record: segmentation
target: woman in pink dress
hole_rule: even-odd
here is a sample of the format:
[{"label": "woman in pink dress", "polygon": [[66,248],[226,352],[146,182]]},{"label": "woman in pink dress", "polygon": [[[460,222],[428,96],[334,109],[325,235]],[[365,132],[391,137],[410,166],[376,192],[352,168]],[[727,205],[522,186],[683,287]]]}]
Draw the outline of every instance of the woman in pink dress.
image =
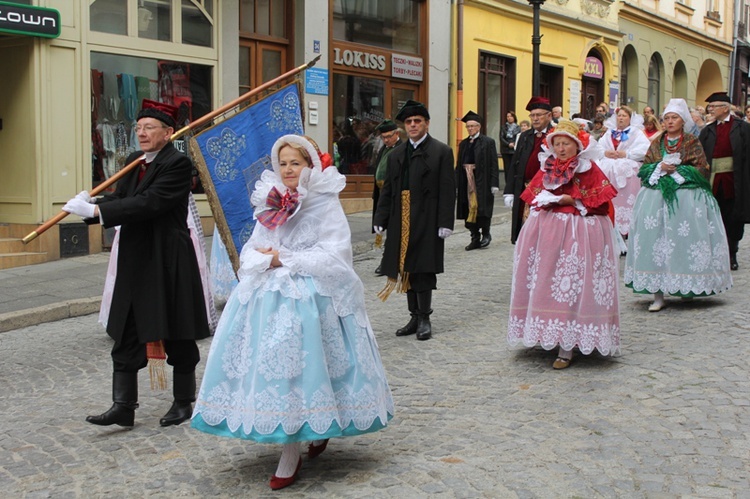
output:
[{"label": "woman in pink dress", "polygon": [[507,340],[512,346],[522,342],[525,347],[540,345],[546,350],[559,349],[553,368],[563,369],[569,366],[575,348],[585,355],[597,350],[604,356],[619,353],[620,343],[617,251],[613,246],[612,222],[607,215],[610,201],[618,193],[593,160],[601,158],[601,150],[588,134],[571,121],[562,120],[546,138],[549,148],[544,147],[542,166],[520,197],[531,206],[530,216],[522,228],[515,246],[513,278]]}]

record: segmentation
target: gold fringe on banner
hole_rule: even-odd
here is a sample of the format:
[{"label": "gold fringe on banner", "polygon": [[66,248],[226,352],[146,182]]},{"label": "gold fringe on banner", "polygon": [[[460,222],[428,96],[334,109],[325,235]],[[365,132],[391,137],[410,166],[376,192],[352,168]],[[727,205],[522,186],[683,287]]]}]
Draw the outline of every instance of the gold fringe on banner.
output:
[{"label": "gold fringe on banner", "polygon": [[150,382],[152,390],[167,390],[166,360],[166,354],[162,340],[154,342],[150,342],[146,344]]},{"label": "gold fringe on banner", "polygon": [[389,278],[384,288],[377,295],[382,301],[386,301],[395,288],[400,293],[404,293],[410,289],[409,278],[409,273],[404,271],[405,259],[408,246],[410,229],[410,192],[404,189],[401,193],[401,233],[399,263],[399,274],[397,279]]}]

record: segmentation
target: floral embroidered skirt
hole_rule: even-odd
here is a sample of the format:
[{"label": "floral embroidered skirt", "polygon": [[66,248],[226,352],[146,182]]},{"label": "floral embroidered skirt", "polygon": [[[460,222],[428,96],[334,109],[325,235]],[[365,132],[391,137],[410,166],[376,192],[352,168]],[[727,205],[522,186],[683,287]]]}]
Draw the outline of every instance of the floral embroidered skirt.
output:
[{"label": "floral embroidered skirt", "polygon": [[700,189],[677,189],[674,213],[670,214],[661,192],[655,189],[642,188],[638,195],[635,208],[624,271],[624,283],[638,293],[654,293],[660,291],[666,294],[686,297],[711,295],[730,289],[732,284],[729,262],[729,253],[726,236],[717,202],[712,195]]},{"label": "floral embroidered skirt", "polygon": [[641,183],[638,174],[639,163],[629,160],[605,158],[600,162],[599,166],[613,185],[617,188],[618,194],[612,200],[615,211],[614,227],[623,236],[627,235],[630,228],[635,200],[640,189]]},{"label": "floral embroidered skirt", "polygon": [[596,350],[605,355],[619,354],[620,342],[618,278],[618,256],[613,243],[613,227],[608,217],[603,215],[586,216],[533,210],[523,226],[516,244],[508,332],[508,341],[512,346],[522,342],[525,347],[540,345],[547,350],[560,346],[569,350],[577,346],[584,355]]},{"label": "floral embroidered skirt", "polygon": [[304,292],[302,299],[287,298],[279,291],[260,287],[245,305],[233,292],[225,307],[212,343],[192,420],[192,427],[208,433],[269,443],[287,443],[361,434],[383,429],[393,414],[393,402],[371,326],[360,326],[352,315],[340,318],[334,310],[331,298],[319,295],[311,277],[296,276],[295,285]]},{"label": "floral embroidered skirt", "polygon": [[212,292],[215,299],[225,303],[238,282],[230,261],[227,250],[216,230],[213,237],[210,259],[210,283]]}]

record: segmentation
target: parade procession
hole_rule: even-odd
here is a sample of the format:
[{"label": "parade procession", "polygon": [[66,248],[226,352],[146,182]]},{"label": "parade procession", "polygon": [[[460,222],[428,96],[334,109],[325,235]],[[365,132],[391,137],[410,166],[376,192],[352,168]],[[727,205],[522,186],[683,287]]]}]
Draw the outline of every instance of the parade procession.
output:
[{"label": "parade procession", "polygon": [[218,0],[11,0],[0,3],[0,65],[8,76],[0,85],[0,143],[7,181],[0,188],[0,336],[2,403],[0,483],[7,497],[263,497],[282,493],[301,497],[525,497],[742,498],[750,492],[750,342],[750,258],[743,235],[750,218],[750,33],[745,4],[609,2],[482,1]]}]

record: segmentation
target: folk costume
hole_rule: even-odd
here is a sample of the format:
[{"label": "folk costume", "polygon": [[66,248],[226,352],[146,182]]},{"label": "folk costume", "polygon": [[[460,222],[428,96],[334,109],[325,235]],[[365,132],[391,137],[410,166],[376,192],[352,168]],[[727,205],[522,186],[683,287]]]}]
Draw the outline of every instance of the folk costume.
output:
[{"label": "folk costume", "polygon": [[[401,138],[399,136],[390,148],[384,143],[378,152],[375,162],[375,180],[373,188],[373,211],[372,215],[373,231],[374,233],[375,219],[375,215],[380,195],[380,191],[384,185],[387,169],[388,157],[401,142]],[[384,120],[375,129],[381,134],[398,130],[396,123],[391,120]],[[376,247],[382,248],[382,235],[376,235],[375,242]],[[383,275],[382,270],[382,261],[375,270],[376,275]]]},{"label": "folk costume", "polygon": [[[510,171],[507,176],[508,181],[504,189],[504,197],[511,196],[512,212],[511,243],[515,243],[528,212],[527,206],[521,197],[526,187],[540,169],[539,154],[542,150],[542,145],[547,134],[554,130],[551,122],[544,130],[536,130],[532,128],[521,133],[517,138],[516,149],[511,166]],[[541,97],[532,97],[526,107],[529,112],[539,109],[551,112],[551,107],[548,99]]]},{"label": "folk costume", "polygon": [[[411,319],[407,325],[396,332],[399,337],[416,333],[418,339],[425,340],[431,337],[432,331],[430,322],[432,290],[436,289],[437,275],[444,271],[444,239],[453,232],[456,192],[453,154],[449,147],[426,133],[416,144],[410,140],[396,147],[389,157],[385,181],[381,191],[375,218],[375,227],[388,232],[382,263],[382,272],[389,278],[386,286],[378,296],[384,301],[395,288],[400,292],[406,292]],[[420,103],[409,100],[400,111],[397,119],[402,121],[415,116],[421,116],[429,120],[427,109]]]},{"label": "folk costume", "polygon": [[[618,193],[594,161],[602,155],[597,143],[570,121],[561,120],[557,128],[548,135],[542,158],[542,166],[523,193],[522,198],[531,208],[529,217],[522,228],[515,246],[511,299],[507,338],[510,345],[521,343],[527,347],[539,345],[547,351],[559,346],[560,353],[554,368],[567,367],[575,347],[585,355],[597,350],[603,355],[614,355],[620,351],[619,305],[617,281],[618,277],[618,256],[613,246],[612,223],[607,215],[609,202]],[[578,145],[578,155],[564,162],[553,154],[552,142],[559,134],[574,138]],[[558,204],[564,194],[572,196],[575,206]]]},{"label": "folk costume", "polygon": [[604,152],[609,151],[626,152],[626,157],[618,159],[603,157],[599,160],[598,165],[618,191],[617,195],[613,200],[615,215],[614,225],[617,232],[623,236],[628,235],[635,199],[640,189],[640,180],[637,176],[644,157],[651,143],[641,129],[642,117],[634,113],[631,119],[631,125],[623,130],[616,129],[616,122],[611,118],[612,123],[607,123],[608,129],[598,142]]},{"label": "folk costume", "polygon": [[[682,132],[679,138],[669,140],[666,130],[650,147],[639,173],[642,185],[635,204],[624,272],[624,283],[636,293],[653,293],[657,296],[649,311],[657,311],[664,307],[663,294],[685,297],[708,296],[730,289],[732,285],[726,236],[720,216],[719,206],[712,194],[708,178],[709,169],[701,144],[695,136]],[[663,114],[676,113],[686,122],[691,119],[687,105],[683,99],[671,99]],[[673,174],[666,174],[661,167],[662,163],[678,166]]]},{"label": "folk costume", "polygon": [[[193,427],[208,433],[259,442],[288,444],[369,433],[384,428],[393,414],[393,402],[371,326],[365,308],[363,285],[353,268],[350,231],[338,197],[346,184],[345,177],[334,168],[323,169],[315,147],[305,138],[288,134],[276,141],[271,152],[273,171],[264,171],[251,198],[258,223],[240,255],[239,282],[226,304],[212,343],[192,422]],[[285,187],[280,176],[279,151],[290,143],[302,145],[312,159],[312,167],[303,170],[295,193]],[[270,267],[272,256],[258,250],[266,248],[277,249],[281,267]]]},{"label": "folk costume", "polygon": [[[457,199],[457,208],[456,219],[465,220],[465,225],[471,235],[471,243],[464,249],[469,250],[488,247],[491,240],[490,226],[494,204],[494,198],[495,192],[499,192],[499,171],[497,157],[497,148],[494,140],[483,134],[477,129],[476,133],[462,140],[459,145],[456,169]],[[481,123],[481,117],[470,110],[461,120],[466,123],[470,122]]]},{"label": "folk costume", "polygon": [[[503,165],[505,184],[509,182],[509,174],[513,157],[516,151],[515,147],[518,136],[522,131],[518,123],[515,122],[511,123],[506,121],[503,125],[500,135],[501,153]],[[509,146],[513,143],[513,147]]]},{"label": "folk costume", "polygon": [[[701,131],[699,138],[704,150],[711,171],[710,180],[712,191],[718,202],[724,227],[727,235],[732,270],[739,268],[736,256],[739,244],[744,235],[744,223],[750,223],[750,124],[734,117],[730,111],[726,120],[718,123],[715,121],[706,125]],[[721,92],[710,95],[706,102],[731,102],[726,93]]]},{"label": "folk costume", "polygon": [[[162,426],[179,424],[190,417],[195,396],[195,368],[201,357],[195,341],[210,335],[201,276],[188,224],[188,203],[192,172],[191,161],[168,142],[159,150],[146,153],[142,164],[120,180],[114,193],[96,200],[100,218],[85,218],[86,223],[102,223],[104,227],[120,226],[116,276],[107,323],[107,332],[115,341],[112,351],[113,367],[113,406],[101,415],[88,417],[86,421],[99,425],[133,426],[134,412],[138,405],[137,373],[147,365],[147,358],[166,357],[166,363],[173,366],[173,382],[174,404],[160,422]],[[144,100],[144,106],[137,119],[152,118],[164,124],[166,129],[174,128],[174,106]],[[127,157],[127,164],[144,155],[142,151]]]}]

